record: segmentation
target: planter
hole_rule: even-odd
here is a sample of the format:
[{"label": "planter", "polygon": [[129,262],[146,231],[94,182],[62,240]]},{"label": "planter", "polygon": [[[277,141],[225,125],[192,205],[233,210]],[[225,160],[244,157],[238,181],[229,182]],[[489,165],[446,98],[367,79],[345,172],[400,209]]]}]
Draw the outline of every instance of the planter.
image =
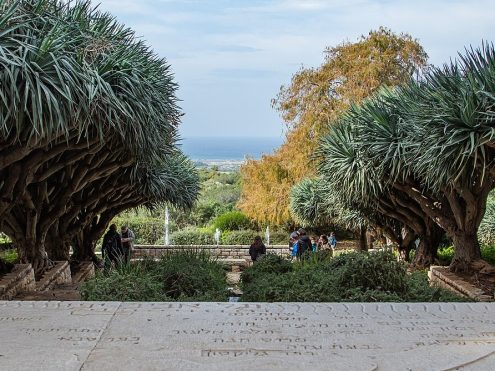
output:
[{"label": "planter", "polygon": [[450,271],[448,267],[438,266],[431,266],[428,275],[431,284],[439,286],[450,290],[457,294],[477,301],[490,302],[494,300],[493,295],[488,295],[479,288],[466,281],[454,273]]},{"label": "planter", "polygon": [[16,264],[11,272],[4,275],[0,281],[0,300],[12,300],[17,294],[28,291],[33,291],[35,288],[35,281],[34,270],[30,264]]},{"label": "planter", "polygon": [[71,284],[72,282],[70,267],[68,261],[57,261],[51,269],[45,272],[40,280],[36,282],[36,286],[34,291],[47,291],[53,289],[56,285],[65,284]]}]

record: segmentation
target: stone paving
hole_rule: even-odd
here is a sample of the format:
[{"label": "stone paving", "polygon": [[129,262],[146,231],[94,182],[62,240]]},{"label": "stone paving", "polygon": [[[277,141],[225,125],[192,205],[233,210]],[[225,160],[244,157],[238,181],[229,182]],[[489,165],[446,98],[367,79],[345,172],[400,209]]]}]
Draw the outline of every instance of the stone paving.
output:
[{"label": "stone paving", "polygon": [[0,370],[357,370],[495,370],[495,305],[491,303],[378,303],[348,303],[134,303],[106,302],[50,302],[4,301],[0,304]]}]

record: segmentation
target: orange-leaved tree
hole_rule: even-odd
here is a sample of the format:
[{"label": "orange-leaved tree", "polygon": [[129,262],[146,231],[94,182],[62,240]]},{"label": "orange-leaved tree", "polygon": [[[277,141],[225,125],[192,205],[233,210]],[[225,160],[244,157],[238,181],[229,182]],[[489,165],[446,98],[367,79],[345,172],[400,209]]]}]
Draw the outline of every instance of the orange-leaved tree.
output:
[{"label": "orange-leaved tree", "polygon": [[381,28],[361,37],[355,43],[345,42],[335,47],[326,48],[324,64],[315,68],[301,68],[292,78],[290,85],[282,86],[277,96],[272,102],[273,107],[279,111],[288,128],[285,141],[272,155],[265,156],[259,161],[249,160],[241,168],[242,185],[241,196],[238,206],[247,215],[258,222],[279,225],[292,222],[289,207],[289,197],[292,186],[304,178],[314,175],[316,168],[315,150],[320,137],[328,131],[329,123],[353,103],[358,103],[383,86],[393,87],[405,83],[415,74],[421,73],[427,66],[427,55],[418,41],[407,34],[396,34],[385,28]]}]

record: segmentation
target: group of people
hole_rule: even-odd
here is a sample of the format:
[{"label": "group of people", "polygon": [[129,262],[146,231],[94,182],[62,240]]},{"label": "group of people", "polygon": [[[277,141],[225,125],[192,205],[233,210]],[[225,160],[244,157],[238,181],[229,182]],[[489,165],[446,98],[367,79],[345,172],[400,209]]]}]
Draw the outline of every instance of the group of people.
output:
[{"label": "group of people", "polygon": [[335,232],[331,232],[330,236],[324,235],[318,236],[313,236],[309,237],[304,229],[301,228],[291,233],[289,241],[289,248],[293,257],[299,258],[308,252],[324,251],[328,251],[332,256],[337,244]]},{"label": "group of people", "polygon": [[129,262],[130,261],[133,248],[133,243],[135,236],[133,232],[125,225],[121,227],[121,233],[117,233],[117,226],[113,223],[103,238],[102,251],[102,255],[106,268],[113,264],[116,265]]},{"label": "group of people", "polygon": [[[329,236],[325,235],[321,235],[320,237],[314,236],[308,237],[304,229],[301,228],[291,233],[289,241],[289,248],[293,257],[298,258],[302,257],[306,252],[327,251],[332,256],[337,244],[335,232],[331,232]],[[264,245],[260,236],[256,236],[249,249],[249,255],[254,263],[258,258],[266,253],[266,246]]]}]

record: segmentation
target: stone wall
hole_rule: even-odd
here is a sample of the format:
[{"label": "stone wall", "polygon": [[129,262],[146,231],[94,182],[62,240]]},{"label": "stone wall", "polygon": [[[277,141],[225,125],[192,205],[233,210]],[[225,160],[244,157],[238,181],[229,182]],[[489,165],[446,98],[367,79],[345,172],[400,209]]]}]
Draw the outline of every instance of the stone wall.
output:
[{"label": "stone wall", "polygon": [[[192,250],[209,252],[213,256],[222,259],[245,259],[250,260],[249,251],[249,245],[172,245],[168,246],[160,245],[135,245],[135,249],[133,253],[133,258],[141,258],[145,256],[159,257],[171,251],[179,251]],[[267,253],[275,254],[281,256],[286,256],[290,254],[288,245],[272,245],[267,247]],[[355,242],[353,241],[338,242],[337,249],[350,249],[354,248]]]},{"label": "stone wall", "polygon": [[91,278],[95,275],[95,268],[93,262],[89,261],[85,261],[80,263],[79,263],[77,272],[72,278],[72,282],[75,283],[80,283],[85,281]]},{"label": "stone wall", "polygon": [[30,291],[34,290],[35,286],[35,277],[33,267],[29,264],[17,264],[10,273],[4,275],[0,281],[0,300],[10,300],[18,294],[22,292]]},{"label": "stone wall", "polygon": [[53,289],[54,286],[62,284],[68,284],[72,283],[70,267],[69,263],[66,261],[57,261],[51,269],[46,272],[40,280],[36,282],[36,286],[34,291],[47,291]]},{"label": "stone wall", "polygon": [[[213,256],[220,259],[243,259],[250,260],[249,251],[249,245],[175,245],[171,246],[157,245],[136,245],[133,254],[133,258],[141,258],[145,256],[159,257],[169,252],[190,251],[204,251],[209,253]],[[276,255],[285,256],[289,254],[288,246],[275,245],[267,247],[267,253],[278,254]]]},{"label": "stone wall", "polygon": [[448,267],[438,266],[431,266],[428,274],[431,284],[447,289],[459,295],[479,301],[486,302],[493,301],[493,295],[486,295],[482,290],[463,280],[457,275],[450,271]]}]

